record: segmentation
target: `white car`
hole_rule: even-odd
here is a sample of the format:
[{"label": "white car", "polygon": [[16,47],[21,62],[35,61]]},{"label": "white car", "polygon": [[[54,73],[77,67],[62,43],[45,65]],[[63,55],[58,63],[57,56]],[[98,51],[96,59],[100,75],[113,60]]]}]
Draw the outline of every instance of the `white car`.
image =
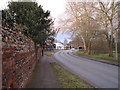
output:
[{"label": "white car", "polygon": [[70,49],[73,50],[75,50],[75,48]]}]

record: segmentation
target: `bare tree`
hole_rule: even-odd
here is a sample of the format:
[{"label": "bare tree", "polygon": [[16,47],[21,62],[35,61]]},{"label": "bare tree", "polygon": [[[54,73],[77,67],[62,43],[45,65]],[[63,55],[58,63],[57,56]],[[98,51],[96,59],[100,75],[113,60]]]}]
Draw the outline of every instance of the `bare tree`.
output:
[{"label": "bare tree", "polygon": [[91,46],[92,40],[98,35],[99,27],[99,23],[94,19],[97,19],[97,15],[95,15],[95,13],[93,12],[95,12],[92,7],[91,7],[93,3],[80,2],[76,3],[74,2],[70,2],[72,3],[68,3],[67,14],[69,15],[68,19],[66,19],[67,24],[65,24],[66,27],[74,33],[72,34],[79,36],[79,38],[81,38],[84,44],[84,49],[87,54],[90,54],[91,52]]},{"label": "bare tree", "polygon": [[113,49],[113,45],[115,33],[115,28],[117,28],[117,20],[118,22],[117,13],[117,9],[118,3],[113,0],[109,1],[111,2],[100,2],[102,1],[96,2],[69,2],[66,10],[67,14],[67,18],[65,17],[63,21],[64,21],[62,27],[64,27],[72,32],[74,36],[79,36],[82,40],[84,44],[84,48],[86,53],[90,54],[92,45],[93,42],[94,44],[95,38],[96,40],[104,35],[105,37],[103,41],[107,41],[109,56],[113,56],[113,52],[112,54]]},{"label": "bare tree", "polygon": [[95,10],[99,10],[98,11],[100,18],[98,19],[101,24],[101,29],[103,30],[103,34],[107,37],[106,38],[108,44],[109,56],[113,56],[113,52],[112,54],[113,49],[113,45],[114,37],[113,37],[115,33],[115,28],[117,28],[117,23],[116,23],[118,18],[117,17],[117,6],[118,6],[117,2],[116,2],[113,0],[109,1],[111,2],[103,2],[99,1],[98,4],[98,6],[93,8],[97,9]]}]

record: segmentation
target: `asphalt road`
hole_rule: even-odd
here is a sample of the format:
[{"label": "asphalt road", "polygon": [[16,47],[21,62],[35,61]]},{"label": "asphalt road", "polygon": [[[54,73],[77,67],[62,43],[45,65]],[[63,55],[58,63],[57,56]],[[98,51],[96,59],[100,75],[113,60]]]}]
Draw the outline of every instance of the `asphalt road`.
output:
[{"label": "asphalt road", "polygon": [[118,66],[108,64],[92,60],[91,60],[77,56],[72,54],[73,50],[67,50],[63,51],[60,51],[55,53],[54,56],[59,63],[61,64],[67,69],[73,73],[77,75],[85,80],[90,83],[97,88],[118,88]]}]

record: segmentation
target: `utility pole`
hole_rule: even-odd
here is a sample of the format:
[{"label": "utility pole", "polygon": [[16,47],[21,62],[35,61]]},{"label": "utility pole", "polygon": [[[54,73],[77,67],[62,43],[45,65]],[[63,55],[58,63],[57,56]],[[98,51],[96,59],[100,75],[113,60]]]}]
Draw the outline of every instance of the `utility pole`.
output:
[{"label": "utility pole", "polygon": [[115,32],[116,32],[115,35],[115,57],[117,61],[118,59],[118,27]]},{"label": "utility pole", "polygon": [[120,1],[118,1],[118,23],[117,36],[118,36],[117,41],[118,54],[118,62],[120,62],[119,59],[120,61]]}]

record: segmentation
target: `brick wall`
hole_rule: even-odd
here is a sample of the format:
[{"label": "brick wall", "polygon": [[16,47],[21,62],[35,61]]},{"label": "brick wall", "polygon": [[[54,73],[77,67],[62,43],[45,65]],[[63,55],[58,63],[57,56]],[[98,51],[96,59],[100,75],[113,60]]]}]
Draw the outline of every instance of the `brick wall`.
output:
[{"label": "brick wall", "polygon": [[36,64],[36,63],[40,57],[41,56],[40,52],[41,54],[41,48],[38,49],[38,54],[36,58],[34,43],[31,39],[27,37],[23,34],[22,33],[21,29],[16,27],[15,25],[13,29],[10,29],[6,28],[2,29],[2,87],[5,88],[13,87],[16,88],[20,88],[24,87],[25,83],[26,83],[28,78],[30,77],[31,73],[33,70]]}]

